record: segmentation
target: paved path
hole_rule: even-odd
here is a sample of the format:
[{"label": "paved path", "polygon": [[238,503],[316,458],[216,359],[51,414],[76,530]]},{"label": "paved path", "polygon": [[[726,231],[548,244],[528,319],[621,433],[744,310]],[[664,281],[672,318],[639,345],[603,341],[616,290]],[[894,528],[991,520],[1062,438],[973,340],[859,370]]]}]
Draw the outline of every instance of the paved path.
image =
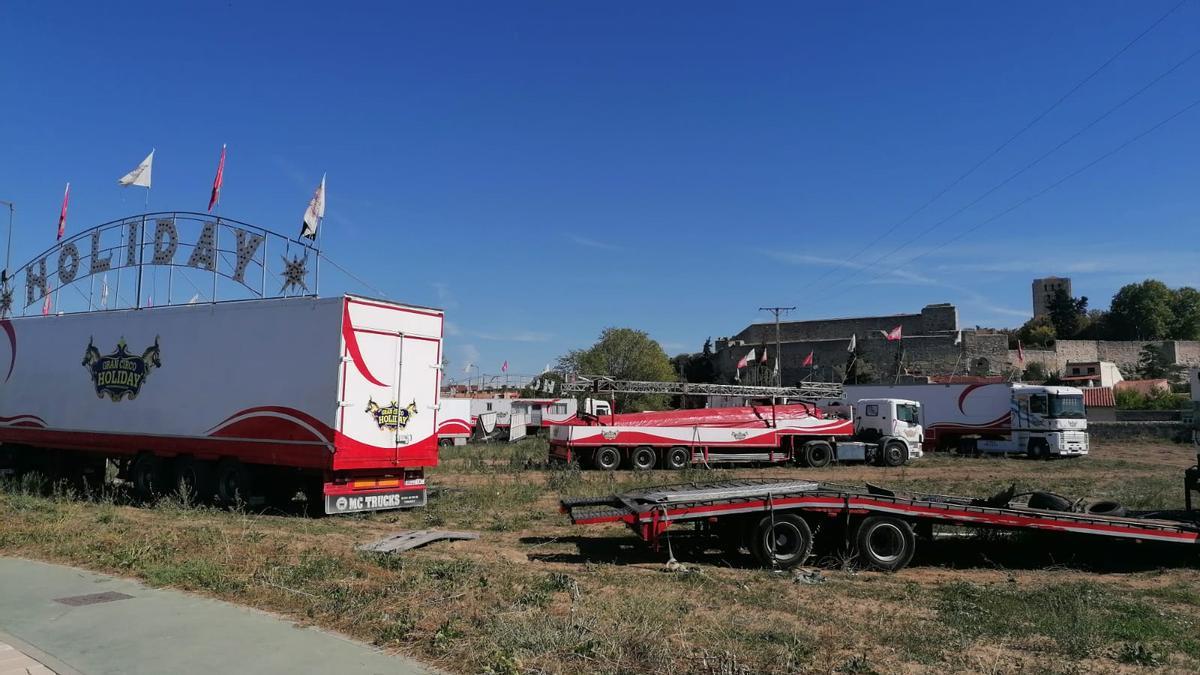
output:
[{"label": "paved path", "polygon": [[61,675],[146,674],[171,673],[181,675],[221,672],[287,673],[308,672],[422,674],[434,672],[414,662],[384,654],[368,646],[323,631],[298,627],[287,621],[262,612],[177,591],[151,589],[135,582],[56,565],[0,557],[0,674],[8,675],[8,664],[36,673],[56,672]]}]

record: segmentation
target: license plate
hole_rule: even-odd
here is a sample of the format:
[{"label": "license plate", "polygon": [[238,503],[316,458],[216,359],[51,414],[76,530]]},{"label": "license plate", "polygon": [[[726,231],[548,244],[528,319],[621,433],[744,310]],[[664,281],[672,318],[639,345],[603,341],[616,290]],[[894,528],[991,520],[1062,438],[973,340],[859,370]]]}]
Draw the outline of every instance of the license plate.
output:
[{"label": "license plate", "polygon": [[424,506],[426,502],[426,492],[422,490],[407,491],[386,493],[378,493],[367,495],[326,495],[325,500],[325,514],[334,514]]}]

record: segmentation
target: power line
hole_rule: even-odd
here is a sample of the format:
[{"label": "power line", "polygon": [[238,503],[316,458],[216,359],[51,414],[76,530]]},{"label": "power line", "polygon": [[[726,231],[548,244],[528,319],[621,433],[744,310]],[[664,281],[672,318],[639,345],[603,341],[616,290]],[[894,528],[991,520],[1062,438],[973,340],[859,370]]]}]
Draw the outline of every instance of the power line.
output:
[{"label": "power line", "polygon": [[1059,143],[974,199],[920,232],[915,236],[904,241],[899,246],[876,258],[864,266],[870,268],[911,245],[916,241],[984,200],[1095,126],[1115,112],[1129,103],[1163,79],[1177,70],[1200,54],[1200,49],[1197,49],[1145,84]]},{"label": "power line", "polygon": [[[1200,99],[1196,99],[1181,109],[1071,172],[1042,189],[1018,201],[996,214],[944,241],[940,244],[905,261],[901,266],[907,266],[959,240],[982,227],[996,221],[1028,203],[1055,189],[1064,183],[1114,155],[1200,105]],[[887,274],[891,270],[883,270],[875,275],[852,284],[846,288],[852,288],[866,284]]]},{"label": "power line", "polygon": [[[1181,0],[1146,28],[1071,88],[1052,104],[1033,118],[1024,126],[930,198],[913,211],[862,247],[850,257],[854,258],[866,251],[915,217],[972,174],[983,165],[1002,151],[1064,102],[1164,21],[1189,0]],[[834,269],[830,268],[813,281],[814,284],[824,280]]]}]

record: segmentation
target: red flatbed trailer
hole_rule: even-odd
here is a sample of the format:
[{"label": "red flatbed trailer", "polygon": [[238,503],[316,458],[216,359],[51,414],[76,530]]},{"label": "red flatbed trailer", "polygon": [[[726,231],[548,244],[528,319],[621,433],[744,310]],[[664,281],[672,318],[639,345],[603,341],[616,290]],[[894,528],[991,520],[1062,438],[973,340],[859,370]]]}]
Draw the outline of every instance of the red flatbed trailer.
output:
[{"label": "red flatbed trailer", "polygon": [[932,534],[933,525],[1066,533],[1128,540],[1193,545],[1200,543],[1200,511],[1191,510],[1190,491],[1200,491],[1200,468],[1188,469],[1185,480],[1188,510],[1131,512],[1121,517],[1091,513],[1032,508],[1013,504],[1011,491],[987,499],[918,493],[900,493],[872,485],[846,486],[810,481],[740,481],[655,487],[599,498],[563,499],[560,507],[575,525],[622,523],[656,548],[660,538],[673,524],[694,523],[700,531],[715,535],[729,551],[746,546],[763,567],[790,567],[803,563],[813,551],[814,532],[829,526],[844,536],[830,539],[848,542],[867,566],[885,570],[899,570],[913,558],[918,532]]}]

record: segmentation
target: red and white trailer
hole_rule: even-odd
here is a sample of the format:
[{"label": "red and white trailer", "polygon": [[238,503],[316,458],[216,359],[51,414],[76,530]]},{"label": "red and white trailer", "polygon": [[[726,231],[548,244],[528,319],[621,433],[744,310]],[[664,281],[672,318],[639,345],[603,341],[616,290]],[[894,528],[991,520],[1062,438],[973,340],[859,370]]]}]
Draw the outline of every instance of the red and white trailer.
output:
[{"label": "red and white trailer", "polygon": [[914,420],[919,417],[917,404],[908,401],[883,399],[867,402],[853,419],[828,416],[811,404],[770,405],[664,411],[596,416],[585,415],[565,424],[550,426],[550,460],[570,462],[579,461],[582,465],[609,471],[621,466],[636,470],[658,468],[678,470],[696,463],[796,462],[807,466],[822,467],[833,461],[862,461],[894,467],[921,456],[921,428]]},{"label": "red and white trailer", "polygon": [[278,298],[3,319],[0,327],[0,469],[21,472],[29,470],[99,480],[109,459],[144,496],[171,489],[181,481],[201,495],[214,493],[226,502],[272,495],[289,496],[303,488],[328,514],[423,505],[426,500],[424,469],[437,464],[439,386],[443,327],[443,311],[354,296]]},{"label": "red and white trailer", "polygon": [[957,448],[960,452],[1005,453],[1023,453],[1031,457],[1047,458],[1051,456],[1074,457],[1088,454],[1087,424],[1082,391],[1074,387],[1040,386],[1017,383],[974,384],[847,385],[844,392],[847,402],[866,397],[894,397],[919,401],[923,415],[921,422],[925,430],[925,450]]},{"label": "red and white trailer", "polygon": [[911,562],[919,538],[933,540],[935,527],[957,527],[1042,532],[1065,536],[1193,546],[1200,544],[1200,513],[1192,509],[1191,491],[1200,490],[1200,467],[1191,467],[1185,474],[1186,511],[1130,511],[1112,502],[1095,502],[1083,509],[1078,501],[1040,492],[1017,495],[1011,490],[990,497],[980,498],[898,492],[871,485],[852,487],[800,480],[787,482],[741,481],[701,485],[678,485],[649,488],[603,498],[563,499],[559,506],[574,524],[622,523],[656,547],[669,528],[693,523],[699,536],[710,538],[730,555],[747,548],[762,566],[788,568],[805,563],[816,547],[850,548],[861,565],[883,570],[898,570]]},{"label": "red and white trailer", "polygon": [[456,445],[464,445],[474,432],[476,424],[476,417],[471,414],[471,399],[442,398],[439,410],[439,417],[437,433],[440,447],[448,447]]}]

